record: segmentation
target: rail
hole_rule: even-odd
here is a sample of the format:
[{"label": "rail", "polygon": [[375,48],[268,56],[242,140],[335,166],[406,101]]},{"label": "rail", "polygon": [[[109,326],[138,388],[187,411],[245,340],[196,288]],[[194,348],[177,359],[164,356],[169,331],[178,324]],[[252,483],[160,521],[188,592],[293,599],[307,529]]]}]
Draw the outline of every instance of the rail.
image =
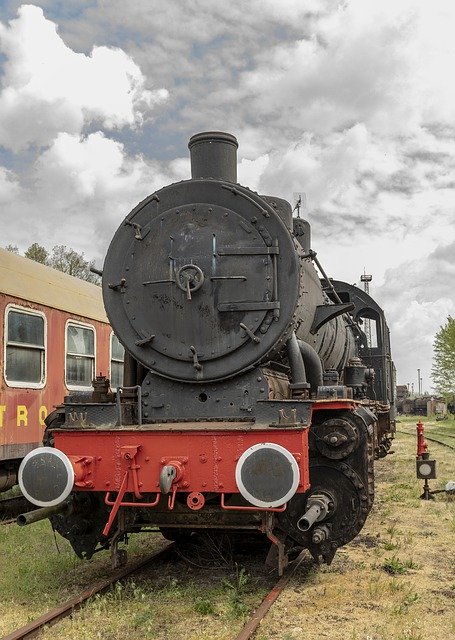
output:
[{"label": "rail", "polygon": [[[436,443],[452,450],[455,450],[455,446],[442,441],[431,437],[427,435],[427,432],[425,432],[425,440]],[[401,434],[410,436],[415,438],[415,432],[412,432],[400,430],[397,429],[396,432]],[[448,437],[453,438],[454,436],[446,434],[439,434],[444,438]]]},{"label": "rail", "polygon": [[49,611],[43,615],[24,626],[3,637],[0,640],[21,640],[36,637],[43,627],[53,626],[61,620],[72,615],[74,611],[78,610],[87,600],[96,594],[105,592],[111,585],[134,573],[149,563],[153,560],[163,559],[170,555],[174,545],[170,544],[164,548],[148,557],[117,571],[110,577],[96,583],[71,599]]}]

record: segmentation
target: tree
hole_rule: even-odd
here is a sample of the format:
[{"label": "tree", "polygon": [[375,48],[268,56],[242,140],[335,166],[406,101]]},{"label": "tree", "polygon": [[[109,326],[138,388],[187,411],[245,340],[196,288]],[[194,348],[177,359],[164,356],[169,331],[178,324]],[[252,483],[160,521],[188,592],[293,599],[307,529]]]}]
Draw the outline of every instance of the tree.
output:
[{"label": "tree", "polygon": [[[53,247],[52,254],[44,247],[34,242],[27,250],[24,255],[30,259],[86,281],[99,285],[101,282],[100,276],[90,271],[94,264],[94,260],[90,261],[85,260],[84,253],[79,253],[74,250],[63,245],[57,245]],[[16,254],[19,254],[18,246],[8,245],[4,249]]]},{"label": "tree", "polygon": [[95,265],[93,260],[89,262],[84,258],[84,253],[79,253],[63,245],[57,245],[53,247],[52,255],[49,260],[49,265],[56,269],[73,276],[96,284],[100,283],[100,277],[89,270]]},{"label": "tree", "polygon": [[42,246],[37,243],[33,243],[27,250],[24,255],[25,257],[46,265],[48,264],[49,252]]},{"label": "tree", "polygon": [[435,337],[432,376],[436,393],[447,398],[455,394],[455,319],[449,316],[445,325],[441,326]]}]

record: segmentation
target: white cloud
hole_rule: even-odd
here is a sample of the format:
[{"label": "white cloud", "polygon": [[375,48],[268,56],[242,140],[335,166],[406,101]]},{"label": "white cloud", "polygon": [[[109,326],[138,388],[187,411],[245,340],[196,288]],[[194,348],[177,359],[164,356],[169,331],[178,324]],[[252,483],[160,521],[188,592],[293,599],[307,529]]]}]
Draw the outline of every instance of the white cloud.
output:
[{"label": "white cloud", "polygon": [[132,59],[123,50],[104,47],[93,47],[90,57],[70,50],[58,35],[56,25],[45,18],[41,9],[31,5],[23,5],[18,11],[18,18],[10,22],[8,27],[0,24],[0,50],[7,58],[4,68],[3,89],[0,95],[0,144],[17,151],[31,144],[48,145],[59,132],[80,133],[84,125],[95,122],[108,129],[139,125],[150,114],[154,105],[167,98],[168,92],[164,89],[153,91],[146,89],[144,76]]},{"label": "white cloud", "polygon": [[453,284],[455,277],[455,240],[445,244],[440,244],[430,252],[423,253],[413,260],[409,260],[392,269],[386,271],[384,283],[375,291],[378,301],[385,309],[391,331],[394,358],[400,365],[397,374],[399,383],[404,384],[416,380],[416,369],[421,368],[425,390],[430,391],[432,384],[430,376],[432,362],[434,337],[440,326],[444,324],[448,315],[455,316],[455,298],[453,294]]},{"label": "white cloud", "polygon": [[18,178],[13,172],[3,167],[0,167],[0,204],[7,203],[13,200],[19,196],[21,190]]},{"label": "white cloud", "polygon": [[[424,0],[349,0],[343,3],[315,0],[250,0],[226,6],[207,0],[183,0],[179,3],[138,1],[126,7],[122,0],[110,0],[108,12],[102,2],[89,2],[59,18],[59,31],[36,7],[22,6],[17,19],[0,28],[1,50],[5,57],[0,98],[0,143],[18,152],[19,161],[0,172],[0,196],[7,221],[5,243],[26,245],[41,237],[49,244],[69,242],[87,255],[102,254],[117,224],[136,202],[160,186],[189,176],[189,160],[184,157],[186,140],[193,132],[212,129],[232,131],[239,138],[239,181],[254,189],[290,199],[295,191],[307,193],[309,218],[313,229],[313,245],[329,275],[353,283],[365,269],[373,275],[372,292],[388,311],[399,381],[409,382],[416,367],[430,371],[433,334],[453,309],[453,261],[440,257],[453,250],[455,185],[455,85],[450,81],[455,51],[453,32],[455,4],[449,0],[431,4]],[[165,111],[156,108],[167,92],[150,90],[156,85],[171,88]],[[160,121],[147,120],[158,112]]]}]

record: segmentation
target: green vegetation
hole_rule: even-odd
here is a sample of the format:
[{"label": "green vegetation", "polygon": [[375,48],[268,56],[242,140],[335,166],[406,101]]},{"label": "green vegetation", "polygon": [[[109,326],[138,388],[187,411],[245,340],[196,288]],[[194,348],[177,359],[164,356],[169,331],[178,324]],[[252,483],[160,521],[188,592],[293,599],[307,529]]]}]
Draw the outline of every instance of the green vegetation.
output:
[{"label": "green vegetation", "polygon": [[435,337],[432,375],[435,386],[435,390],[437,394],[449,399],[455,396],[455,319],[449,316],[445,325],[441,326]]},{"label": "green vegetation", "polygon": [[[90,271],[94,264],[94,260],[88,261],[84,258],[84,253],[80,253],[63,245],[58,245],[54,246],[51,252],[37,243],[33,243],[26,251],[24,255],[25,257],[73,276],[90,282],[96,284],[100,284],[100,277]],[[7,245],[5,249],[16,254],[20,254],[17,246]]]},{"label": "green vegetation", "polygon": [[[331,565],[316,566],[308,558],[276,602],[257,633],[257,640],[318,640],[322,638],[367,640],[434,640],[455,635],[453,608],[455,567],[448,551],[452,546],[455,527],[455,501],[441,492],[434,501],[421,501],[422,483],[415,475],[415,417],[401,418],[398,427],[410,435],[398,434],[393,447],[394,453],[376,464],[376,493],[375,504],[364,528],[353,542],[338,551]],[[82,640],[168,640],[230,640],[240,631],[246,617],[257,607],[276,578],[262,565],[267,551],[218,549],[205,546],[181,547],[184,563],[171,560],[157,566],[149,565],[131,579],[115,586],[105,594],[96,596],[72,617],[42,634],[42,640],[65,640],[76,637]],[[55,535],[46,521],[25,528],[9,525],[0,528],[0,600],[3,604],[0,619],[0,637],[111,573],[109,553],[99,553],[89,562],[77,559],[66,541]],[[438,479],[430,482],[432,490],[442,488],[455,472],[453,451],[430,442],[429,447],[437,461]],[[145,555],[165,542],[158,534],[132,536],[129,548],[130,558]],[[427,434],[444,431],[448,436],[455,435],[455,420],[440,422],[424,419]]]},{"label": "green vegetation", "polygon": [[417,569],[420,567],[414,563],[412,559],[402,561],[395,556],[391,556],[393,557],[386,558],[382,564],[382,569],[391,575],[398,575],[407,574],[410,569]]}]

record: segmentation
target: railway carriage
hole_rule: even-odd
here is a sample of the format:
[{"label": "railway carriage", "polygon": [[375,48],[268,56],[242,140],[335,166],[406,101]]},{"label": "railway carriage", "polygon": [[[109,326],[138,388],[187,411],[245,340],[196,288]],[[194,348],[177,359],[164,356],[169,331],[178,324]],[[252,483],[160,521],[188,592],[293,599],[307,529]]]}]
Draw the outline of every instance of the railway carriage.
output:
[{"label": "railway carriage", "polygon": [[100,287],[7,251],[0,248],[0,311],[1,333],[0,360],[0,491],[7,490],[16,484],[19,465],[24,456],[42,443],[46,417],[65,396],[90,390],[96,374],[100,372],[110,376],[114,386],[122,383],[123,349],[112,331],[105,314]]}]

